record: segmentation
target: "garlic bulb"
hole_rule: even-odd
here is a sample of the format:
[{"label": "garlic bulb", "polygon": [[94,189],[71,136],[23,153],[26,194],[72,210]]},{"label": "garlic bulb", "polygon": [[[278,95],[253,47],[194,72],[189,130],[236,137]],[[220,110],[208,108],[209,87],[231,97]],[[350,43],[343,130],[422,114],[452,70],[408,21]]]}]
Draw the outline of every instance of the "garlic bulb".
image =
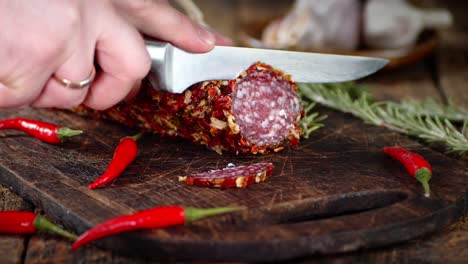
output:
[{"label": "garlic bulb", "polygon": [[284,49],[292,47],[308,50],[312,49],[325,50],[353,50],[359,45],[361,9],[359,0],[296,0],[292,9],[284,18],[274,21],[267,26],[262,35],[262,40],[268,47]]},{"label": "garlic bulb", "polygon": [[365,8],[364,15],[364,40],[366,45],[373,48],[402,48],[409,47],[415,44],[422,30],[426,28],[440,28],[449,26],[452,22],[452,18],[449,12],[445,10],[428,10],[418,9],[412,6],[404,0],[369,0]]}]

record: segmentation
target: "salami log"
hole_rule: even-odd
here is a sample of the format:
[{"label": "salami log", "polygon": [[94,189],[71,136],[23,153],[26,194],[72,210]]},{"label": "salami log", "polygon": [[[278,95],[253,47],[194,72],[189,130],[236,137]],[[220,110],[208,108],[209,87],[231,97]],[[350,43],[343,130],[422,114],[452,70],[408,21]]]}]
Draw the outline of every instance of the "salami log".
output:
[{"label": "salami log", "polygon": [[198,144],[206,145],[219,153],[226,150],[244,154],[263,154],[283,150],[285,142],[295,147],[299,142],[301,130],[298,124],[303,114],[296,84],[292,82],[289,76],[263,63],[255,63],[235,79],[227,81],[208,81],[196,84],[191,87],[181,94],[175,94],[153,89],[154,82],[149,79],[144,80],[143,88],[135,98],[130,101],[121,103],[105,111],[93,111],[81,105],[74,110],[82,114],[113,120],[129,126],[137,126],[144,130],[158,133],[164,136],[179,136]]},{"label": "salami log", "polygon": [[229,166],[225,168],[216,170],[211,170],[207,172],[198,173],[187,176],[179,177],[179,181],[187,182],[190,185],[202,186],[207,187],[229,188],[233,187],[244,188],[254,183],[259,183],[264,181],[270,177],[275,166],[271,163],[262,162],[244,166]]}]

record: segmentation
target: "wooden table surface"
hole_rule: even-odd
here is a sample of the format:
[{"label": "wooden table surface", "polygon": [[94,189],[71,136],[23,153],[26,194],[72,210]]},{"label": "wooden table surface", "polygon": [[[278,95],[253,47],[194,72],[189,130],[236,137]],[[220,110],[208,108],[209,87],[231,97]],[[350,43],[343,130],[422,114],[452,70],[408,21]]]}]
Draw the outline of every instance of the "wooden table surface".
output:
[{"label": "wooden table surface", "polygon": [[[441,31],[439,46],[434,55],[421,62],[395,70],[382,72],[366,80],[365,83],[369,85],[373,94],[378,98],[392,99],[423,98],[429,96],[446,103],[449,98],[458,105],[468,108],[468,19],[466,15],[467,9],[461,1],[446,3],[442,1],[418,0],[418,4],[425,6],[445,6],[451,9],[455,17],[455,24],[452,29]],[[311,257],[306,259],[296,260],[290,263],[368,263],[465,263],[468,258],[468,217],[465,218],[437,233],[422,237],[393,247],[357,252],[340,255]],[[91,247],[74,254],[69,251],[70,243],[61,239],[45,235],[34,235],[32,236],[0,236],[0,263],[141,263],[146,263],[151,261],[122,256],[115,252],[107,251]],[[272,1],[236,1],[198,0],[197,2],[204,12],[207,22],[222,33],[236,39],[240,23],[253,16],[271,15],[271,11],[281,13],[285,5],[284,1],[276,7],[265,8],[266,4],[272,5]],[[34,210],[40,213],[40,208],[36,208],[13,193],[6,187],[0,186],[0,210]]]}]

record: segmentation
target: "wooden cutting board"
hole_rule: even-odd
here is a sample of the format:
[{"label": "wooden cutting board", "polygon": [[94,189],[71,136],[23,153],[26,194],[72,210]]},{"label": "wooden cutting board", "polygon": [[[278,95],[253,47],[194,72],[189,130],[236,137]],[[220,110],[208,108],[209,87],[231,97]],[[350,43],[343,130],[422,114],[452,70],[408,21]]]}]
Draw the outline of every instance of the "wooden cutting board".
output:
[{"label": "wooden cutting board", "polygon": [[[163,259],[194,260],[266,261],[292,258],[314,254],[328,254],[399,243],[440,229],[466,213],[468,177],[466,162],[458,161],[431,150],[405,137],[382,128],[368,126],[350,116],[330,111],[324,127],[298,146],[273,155],[253,156],[237,156],[228,152],[221,156],[210,150],[183,140],[162,139],[155,135],[147,135],[140,140],[141,151],[135,163],[109,187],[92,191],[86,186],[105,170],[119,139],[136,131],[111,123],[86,119],[67,112],[25,109],[20,111],[0,110],[0,119],[22,116],[84,129],[86,133],[59,146],[48,145],[15,131],[0,131],[0,183],[10,187],[21,196],[43,209],[51,219],[78,233],[113,217],[160,205],[180,205],[200,207],[231,206],[244,206],[248,209],[238,213],[205,219],[185,226],[157,230],[132,232],[101,240],[97,245],[120,252]],[[248,164],[261,161],[271,161],[276,167],[272,177],[264,183],[253,185],[245,189],[231,189],[225,190],[194,187],[178,182],[177,176],[224,167],[229,163]],[[421,186],[409,176],[402,166],[382,153],[382,147],[397,144],[426,156],[433,166],[432,198],[423,198]]]}]

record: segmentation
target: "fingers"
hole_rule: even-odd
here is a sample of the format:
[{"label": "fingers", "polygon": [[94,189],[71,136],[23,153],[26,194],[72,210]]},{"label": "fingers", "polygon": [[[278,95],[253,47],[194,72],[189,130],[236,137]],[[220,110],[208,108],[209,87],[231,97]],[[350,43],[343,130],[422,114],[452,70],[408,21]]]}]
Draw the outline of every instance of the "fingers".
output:
[{"label": "fingers", "polygon": [[142,1],[138,0],[132,1],[116,0],[115,2],[118,9],[125,16],[142,32],[155,38],[167,41],[181,48],[191,52],[207,52],[213,48],[216,42],[216,36],[208,30],[193,21],[172,7],[165,1]]},{"label": "fingers", "polygon": [[81,45],[78,45],[71,57],[62,64],[55,72],[55,77],[50,78],[46,84],[40,96],[31,105],[35,107],[53,107],[67,109],[81,104],[85,100],[89,87],[75,89],[69,88],[55,79],[56,78],[64,78],[73,82],[79,82],[89,78],[93,67],[94,49],[94,41],[87,41],[86,38],[80,38],[82,41]]},{"label": "fingers", "polygon": [[233,40],[230,38],[229,38],[217,33],[213,33],[215,34],[216,44],[216,45],[223,46],[232,46],[233,44]]},{"label": "fingers", "polygon": [[[114,0],[118,5],[113,4],[109,1],[58,1],[45,10],[48,14],[37,13],[38,7],[27,1],[20,7],[30,6],[30,10],[23,14],[23,10],[16,10],[18,14],[7,21],[5,28],[26,27],[25,34],[14,35],[4,31],[0,31],[0,39],[11,40],[5,48],[0,50],[0,57],[8,59],[8,67],[0,67],[0,107],[17,107],[24,106],[70,108],[81,103],[98,110],[109,108],[123,99],[131,98],[138,92],[141,81],[147,74],[150,68],[151,62],[142,37],[138,31],[171,42],[179,47],[192,52],[206,52],[212,49],[216,43],[220,45],[231,45],[231,41],[202,27],[172,7],[165,0]],[[78,82],[87,79],[95,62],[99,64],[100,70],[91,86],[83,89],[71,89],[56,81],[52,76]],[[15,60],[10,59],[9,54],[14,54]],[[114,9],[118,6],[120,14]]]},{"label": "fingers", "polygon": [[139,33],[124,20],[120,17],[113,13],[108,13],[107,20],[101,34],[98,37],[96,48],[96,60],[100,66],[101,70],[92,86],[84,103],[88,106],[98,110],[102,110],[110,107],[117,103],[134,91],[139,88],[138,84],[148,73],[151,65],[151,61],[149,55],[146,50],[143,39]]},{"label": "fingers", "polygon": [[53,59],[60,56],[56,52],[60,49],[60,45],[48,45],[49,43],[39,38],[34,42],[20,41],[16,44],[8,43],[8,40],[1,44],[0,58],[4,58],[3,62],[0,66],[0,108],[11,108],[29,106],[41,93],[43,87],[50,75],[60,63]]},{"label": "fingers", "polygon": [[124,99],[125,100],[129,100],[135,97],[138,93],[141,87],[142,83],[142,81],[140,80],[138,81],[134,84],[132,89],[131,90]]},{"label": "fingers", "polygon": [[120,101],[128,95],[132,89],[131,89],[135,84],[134,80],[126,79],[122,79],[107,73],[101,73],[89,93],[87,98],[84,104],[96,110],[104,110],[112,106]]},{"label": "fingers", "polygon": [[18,108],[28,106],[30,102],[34,100],[40,93],[41,89],[40,88],[27,90],[18,88],[10,84],[0,83],[0,108]]},{"label": "fingers", "polygon": [[25,93],[20,90],[20,91],[11,88],[7,85],[0,83],[0,109],[5,108],[18,108],[26,106],[35,98],[37,97],[40,92],[40,89],[32,90],[34,91],[29,93],[25,97]]}]

